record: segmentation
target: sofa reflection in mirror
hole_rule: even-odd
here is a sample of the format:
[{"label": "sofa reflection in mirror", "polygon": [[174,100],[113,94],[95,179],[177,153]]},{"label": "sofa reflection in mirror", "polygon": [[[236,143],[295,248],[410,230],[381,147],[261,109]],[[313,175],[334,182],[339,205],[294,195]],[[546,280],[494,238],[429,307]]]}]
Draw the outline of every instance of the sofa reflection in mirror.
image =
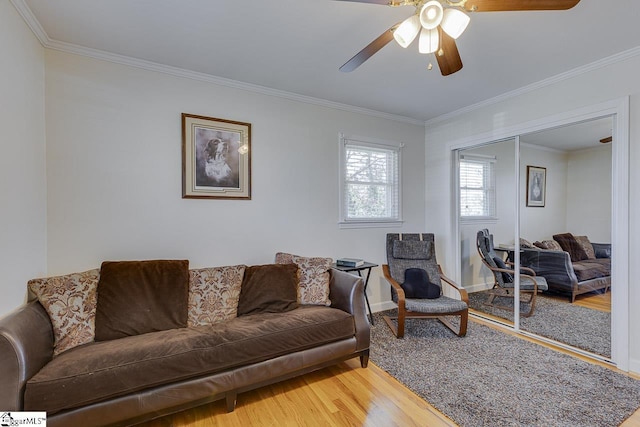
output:
[{"label": "sofa reflection in mirror", "polygon": [[544,277],[547,281],[550,291],[568,295],[571,302],[575,301],[577,295],[600,290],[607,291],[611,285],[611,243],[591,243],[587,236],[575,236],[570,233],[555,234],[552,240],[537,241],[532,244],[521,244],[521,265],[535,271],[536,275]]}]

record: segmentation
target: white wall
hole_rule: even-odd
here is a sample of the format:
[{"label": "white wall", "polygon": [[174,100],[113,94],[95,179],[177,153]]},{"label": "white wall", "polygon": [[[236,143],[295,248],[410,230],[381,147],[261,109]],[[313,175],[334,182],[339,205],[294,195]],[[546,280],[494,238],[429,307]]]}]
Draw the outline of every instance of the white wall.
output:
[{"label": "white wall", "polygon": [[46,193],[45,170],[44,75],[44,50],[9,1],[0,1],[0,51],[2,55],[0,62],[0,197],[2,204],[0,210],[0,270],[2,274],[0,286],[0,317],[25,301],[27,280],[46,273]]},{"label": "white wall", "polygon": [[[48,185],[48,274],[66,273],[95,267],[105,260],[168,258],[187,258],[193,267],[242,263],[255,264],[272,262],[276,251],[288,251],[308,256],[359,257],[377,263],[385,262],[385,233],[424,230],[424,127],[192,80],[50,50],[46,54],[47,181]],[[338,228],[338,132],[403,142],[404,228],[342,229]],[[252,123],[252,201],[181,199],[181,116],[182,112]],[[372,303],[389,300],[388,285],[381,282],[377,268],[370,282],[369,293]]]},{"label": "white wall", "polygon": [[611,243],[611,177],[612,171],[611,144],[608,144],[571,153],[568,162],[567,195],[567,230],[575,235],[587,235],[591,242]]},{"label": "white wall", "polygon": [[[452,223],[456,216],[452,214],[451,185],[451,148],[478,135],[489,136],[503,134],[506,130],[547,117],[629,96],[630,102],[629,155],[627,159],[630,165],[640,164],[640,82],[637,78],[637,71],[640,67],[640,55],[628,55],[616,62],[606,62],[545,85],[539,85],[512,97],[503,99],[436,122],[427,123],[426,139],[427,183],[426,220],[431,227],[441,230],[440,242],[446,243],[439,247],[439,258],[455,268],[455,241],[446,238],[454,229]],[[640,372],[640,311],[628,309],[628,307],[637,307],[640,303],[640,289],[631,283],[629,287],[629,294],[622,296],[629,306],[625,309],[631,313],[628,324],[630,346],[628,355],[632,369]],[[629,253],[620,255],[635,261],[640,255],[640,228],[637,220],[640,216],[640,198],[629,198]],[[637,194],[640,190],[640,170],[631,166],[628,186],[629,194]],[[632,278],[640,275],[640,265],[636,262],[628,264],[628,276]],[[428,185],[437,181],[438,185]]]}]

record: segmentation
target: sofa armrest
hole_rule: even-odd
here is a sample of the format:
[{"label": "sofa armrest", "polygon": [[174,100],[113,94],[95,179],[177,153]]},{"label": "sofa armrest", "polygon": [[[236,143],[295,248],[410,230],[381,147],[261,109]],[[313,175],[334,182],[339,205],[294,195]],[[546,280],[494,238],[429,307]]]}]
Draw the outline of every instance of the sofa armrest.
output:
[{"label": "sofa armrest", "polygon": [[23,305],[0,319],[0,376],[2,383],[0,390],[0,406],[3,410],[16,411],[23,410],[23,398],[26,382],[51,360],[53,355],[54,338],[51,324],[48,315],[39,302],[34,301]]},{"label": "sofa armrest", "polygon": [[609,243],[592,243],[592,246],[594,250],[596,258],[611,258],[611,244]]},{"label": "sofa armrest", "polygon": [[370,344],[370,327],[366,310],[364,294],[364,281],[358,276],[334,269],[331,269],[330,290],[330,297],[332,307],[340,309],[353,315],[355,323],[357,346],[357,351],[362,351],[368,349]]},{"label": "sofa armrest", "polygon": [[521,266],[529,268],[533,270],[537,276],[542,276],[550,283],[562,285],[571,288],[578,283],[568,252],[560,251],[529,249],[523,249],[521,253]]}]

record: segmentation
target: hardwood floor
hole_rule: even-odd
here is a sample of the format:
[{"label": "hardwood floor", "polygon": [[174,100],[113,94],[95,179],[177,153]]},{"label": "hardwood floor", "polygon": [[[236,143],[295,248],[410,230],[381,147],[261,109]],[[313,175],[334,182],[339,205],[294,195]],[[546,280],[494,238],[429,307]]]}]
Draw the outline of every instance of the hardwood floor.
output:
[{"label": "hardwood floor", "polygon": [[[291,426],[426,426],[433,427],[456,426],[453,422],[384,371],[371,363],[367,369],[360,368],[358,358],[313,373],[239,395],[237,409],[227,414],[224,400],[158,419],[141,425],[145,427],[159,427],[270,426],[286,427]],[[586,295],[578,297],[577,304],[610,311],[610,293],[603,295]],[[622,424],[623,427],[640,427],[640,409]],[[582,359],[616,370],[606,363],[594,361],[579,355]],[[572,352],[542,343],[546,346],[568,354]],[[533,338],[520,338],[535,342]],[[639,375],[630,375],[639,379]],[[481,323],[487,322],[472,320]],[[518,335],[513,332],[504,332]]]},{"label": "hardwood floor", "polygon": [[329,426],[431,426],[435,427],[456,426],[453,422],[384,371],[371,363],[367,369],[361,368],[357,358],[334,366],[267,387],[240,394],[236,410],[228,414],[223,400],[142,424],[146,427],[184,426],[199,427],[230,426],[277,426],[281,427],[298,426],[320,427]]}]

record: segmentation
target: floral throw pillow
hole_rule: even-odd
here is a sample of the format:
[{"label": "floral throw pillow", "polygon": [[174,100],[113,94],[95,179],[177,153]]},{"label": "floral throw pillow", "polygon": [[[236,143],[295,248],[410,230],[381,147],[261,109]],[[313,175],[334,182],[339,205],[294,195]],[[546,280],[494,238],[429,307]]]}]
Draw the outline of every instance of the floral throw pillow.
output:
[{"label": "floral throw pillow", "polygon": [[296,264],[298,267],[298,276],[299,280],[298,293],[298,301],[300,304],[317,305],[324,305],[328,306],[332,303],[329,298],[329,290],[330,275],[329,270],[331,269],[333,261],[331,258],[317,257],[304,257],[280,252],[276,254],[275,262],[279,264]]},{"label": "floral throw pillow", "polygon": [[238,303],[245,269],[245,265],[195,269],[190,269],[189,275],[188,327],[194,326],[209,325],[235,318],[237,314]]},{"label": "floral throw pillow", "polygon": [[99,279],[100,269],[94,269],[85,272],[53,277],[33,279],[28,282],[28,287],[36,296],[48,314],[52,323],[55,341],[54,346],[54,356],[74,347],[94,341],[95,331],[95,321],[97,297],[97,287]]},{"label": "floral throw pillow", "polygon": [[540,242],[538,242],[538,241],[534,243],[535,246],[542,249],[557,251],[562,251],[562,249],[560,245],[554,240],[544,240]]}]

